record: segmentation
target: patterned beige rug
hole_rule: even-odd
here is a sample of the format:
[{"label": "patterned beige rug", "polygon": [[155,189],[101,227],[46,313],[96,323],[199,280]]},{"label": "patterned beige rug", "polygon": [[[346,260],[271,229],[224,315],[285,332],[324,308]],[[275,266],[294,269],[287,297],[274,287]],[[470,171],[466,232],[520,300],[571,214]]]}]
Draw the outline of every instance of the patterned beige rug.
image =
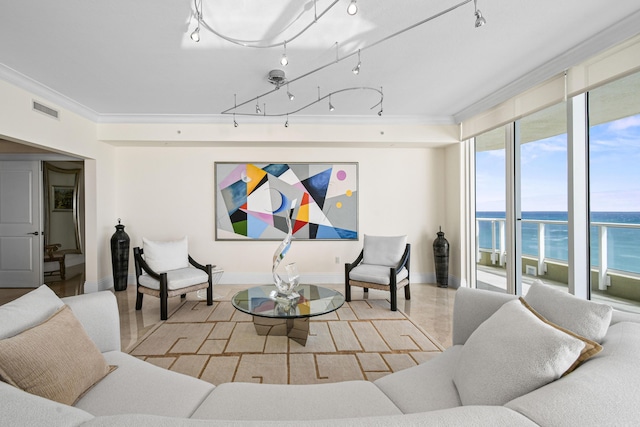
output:
[{"label": "patterned beige rug", "polygon": [[226,382],[250,382],[280,384],[307,384],[357,380],[373,381],[388,374],[413,366],[429,359],[443,350],[441,345],[399,311],[389,311],[389,302],[382,300],[366,300],[347,303],[336,312],[313,318],[310,323],[310,334],[305,347],[284,336],[257,336],[251,316],[235,310],[229,301],[218,301],[207,307],[205,302],[187,301],[164,322],[160,323],[129,350],[130,354],[159,366],[203,379],[216,385]]}]

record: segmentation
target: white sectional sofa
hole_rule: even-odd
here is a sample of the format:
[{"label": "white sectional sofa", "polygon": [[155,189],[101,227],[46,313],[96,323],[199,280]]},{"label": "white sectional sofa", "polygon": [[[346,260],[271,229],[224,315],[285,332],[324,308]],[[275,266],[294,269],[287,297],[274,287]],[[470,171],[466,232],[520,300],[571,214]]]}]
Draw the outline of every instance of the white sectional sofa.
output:
[{"label": "white sectional sofa", "polygon": [[[45,325],[64,303],[68,305],[109,366],[117,366],[70,405],[28,393],[9,383],[0,382],[0,426],[146,426],[288,425],[377,426],[457,426],[461,425],[494,426],[637,425],[640,421],[640,316],[612,311],[607,307],[584,301],[539,285],[537,295],[525,296],[526,302],[550,320],[568,329],[573,328],[600,341],[602,350],[598,353],[598,345],[576,343],[576,338],[545,323],[513,296],[463,288],[457,291],[454,310],[453,346],[424,364],[386,376],[374,382],[360,381],[314,385],[281,385],[229,383],[218,386],[157,367],[121,352],[118,310],[114,294],[105,292],[59,299],[47,287],[42,287],[13,302],[0,307],[0,376],[6,381],[12,367],[2,352],[6,341]],[[594,354],[570,373],[557,379],[585,348]],[[43,366],[54,357],[57,349],[41,348]],[[76,330],[74,340],[81,341]]]}]

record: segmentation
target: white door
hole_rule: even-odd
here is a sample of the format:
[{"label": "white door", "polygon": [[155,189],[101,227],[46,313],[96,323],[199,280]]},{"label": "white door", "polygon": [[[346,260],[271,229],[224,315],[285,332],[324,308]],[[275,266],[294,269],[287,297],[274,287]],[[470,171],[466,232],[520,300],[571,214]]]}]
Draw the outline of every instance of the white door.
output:
[{"label": "white door", "polygon": [[41,174],[39,161],[0,161],[0,287],[38,287],[42,281],[42,256],[43,250],[41,222]]}]

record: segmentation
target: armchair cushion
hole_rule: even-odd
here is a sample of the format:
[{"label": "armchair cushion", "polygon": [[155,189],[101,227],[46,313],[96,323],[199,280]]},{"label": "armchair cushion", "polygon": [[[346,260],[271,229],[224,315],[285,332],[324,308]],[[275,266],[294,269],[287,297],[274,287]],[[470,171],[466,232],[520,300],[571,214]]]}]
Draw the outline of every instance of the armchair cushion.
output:
[{"label": "armchair cushion", "polygon": [[[352,269],[349,274],[349,278],[356,281],[386,285],[390,285],[390,267],[386,266],[364,264],[360,264]],[[408,273],[407,269],[403,267],[396,275],[396,281],[399,282],[408,277]]]},{"label": "armchair cushion", "polygon": [[391,267],[395,267],[401,259],[404,253],[406,247],[407,239],[407,235],[399,236],[377,236],[365,235],[363,247],[363,263],[367,264]]},{"label": "armchair cushion", "polygon": [[[208,282],[208,274],[202,270],[190,267],[186,267],[173,270],[167,271],[167,288],[169,291],[183,289],[190,286]],[[160,282],[149,275],[144,274],[139,277],[140,285],[150,289],[160,290]]]},{"label": "armchair cushion", "polygon": [[185,268],[189,266],[188,255],[188,241],[186,235],[184,238],[174,241],[152,241],[143,237],[144,259],[149,267],[154,271],[158,273],[168,272],[166,271]]}]

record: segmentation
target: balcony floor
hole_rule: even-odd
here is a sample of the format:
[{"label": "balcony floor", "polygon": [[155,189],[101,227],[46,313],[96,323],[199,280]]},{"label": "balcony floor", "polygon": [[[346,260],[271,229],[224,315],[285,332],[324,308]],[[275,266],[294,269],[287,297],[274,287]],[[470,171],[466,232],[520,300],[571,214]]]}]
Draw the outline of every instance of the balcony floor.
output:
[{"label": "balcony floor", "polygon": [[[507,288],[506,269],[481,265],[477,265],[477,288],[506,293]],[[597,293],[594,299],[596,302],[608,304],[621,311],[640,313],[640,302],[609,296],[602,293]],[[567,291],[567,284],[552,281],[535,276],[528,276],[523,274],[522,278],[523,284],[523,294],[525,295],[534,281],[539,280],[546,284],[554,287],[565,292]]]}]

